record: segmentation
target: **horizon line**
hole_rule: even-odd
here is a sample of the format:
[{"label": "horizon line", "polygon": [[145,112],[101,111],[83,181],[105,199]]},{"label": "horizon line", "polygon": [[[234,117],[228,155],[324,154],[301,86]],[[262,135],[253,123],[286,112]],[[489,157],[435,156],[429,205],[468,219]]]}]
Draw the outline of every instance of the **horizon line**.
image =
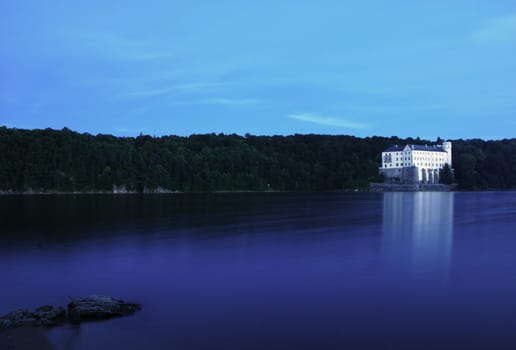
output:
[{"label": "horizon line", "polygon": [[[113,133],[108,133],[100,132],[94,133],[86,131],[77,131],[65,126],[59,129],[54,127],[38,128],[14,127],[0,124],[0,128],[29,131],[42,131],[46,130],[59,131],[69,131],[78,134],[84,134],[92,136],[110,136],[118,138],[133,138],[149,136],[153,138],[170,137],[174,137],[187,138],[193,136],[215,135],[216,136],[238,136],[243,138],[252,137],[281,137],[304,136],[317,136],[342,137],[340,136],[352,137],[361,139],[380,138],[397,138],[403,140],[409,139],[422,141],[435,142],[428,138],[424,138],[420,136],[410,136],[404,137],[395,135],[387,136],[376,135],[368,136],[358,136],[350,134],[335,134],[313,133],[270,134],[255,134],[247,132],[243,134],[237,133],[212,132],[198,133],[192,133],[187,135],[173,134],[160,134],[162,135],[144,133],[142,130],[136,135],[130,135],[126,136]],[[510,138],[497,138],[499,139],[477,137],[467,138],[442,138],[438,136],[434,138],[436,143],[438,138],[447,141],[455,141],[459,140],[466,141],[471,140],[494,141],[515,140],[516,137]]]}]

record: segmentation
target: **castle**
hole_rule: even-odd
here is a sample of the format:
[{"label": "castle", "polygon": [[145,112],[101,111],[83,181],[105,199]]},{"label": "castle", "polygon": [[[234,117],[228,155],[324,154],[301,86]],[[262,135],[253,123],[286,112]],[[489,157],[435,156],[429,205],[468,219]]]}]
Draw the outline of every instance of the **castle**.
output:
[{"label": "castle", "polygon": [[423,183],[439,183],[440,173],[446,163],[452,169],[452,142],[442,142],[442,145],[416,145],[412,144],[404,146],[395,145],[382,152],[382,165],[379,172],[385,176],[385,181],[389,183],[402,183],[406,184]]}]

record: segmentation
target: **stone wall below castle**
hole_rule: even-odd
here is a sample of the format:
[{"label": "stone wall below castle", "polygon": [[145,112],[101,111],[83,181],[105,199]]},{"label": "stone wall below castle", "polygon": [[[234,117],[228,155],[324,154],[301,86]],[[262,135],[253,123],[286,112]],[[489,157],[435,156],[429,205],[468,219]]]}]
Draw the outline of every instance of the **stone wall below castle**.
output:
[{"label": "stone wall below castle", "polygon": [[417,167],[413,166],[412,167],[392,168],[380,168],[380,173],[384,175],[386,184],[387,183],[410,184],[414,184],[419,183],[418,171],[419,171]]},{"label": "stone wall below castle", "polygon": [[456,185],[434,184],[424,184],[420,183],[408,184],[386,183],[370,183],[370,192],[404,192],[427,191],[433,191],[440,192],[455,191],[457,187]]}]

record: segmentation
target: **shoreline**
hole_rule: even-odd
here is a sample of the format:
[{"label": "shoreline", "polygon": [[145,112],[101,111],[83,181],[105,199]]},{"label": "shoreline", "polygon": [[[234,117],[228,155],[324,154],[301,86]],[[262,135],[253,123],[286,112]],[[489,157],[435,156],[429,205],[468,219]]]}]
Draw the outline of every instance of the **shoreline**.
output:
[{"label": "shoreline", "polygon": [[128,196],[141,195],[172,195],[195,194],[241,194],[250,193],[254,194],[259,193],[360,193],[406,192],[511,192],[516,191],[516,189],[458,189],[454,186],[444,185],[448,187],[439,186],[435,188],[430,188],[426,187],[416,189],[411,186],[402,185],[386,186],[379,186],[376,184],[368,189],[350,189],[338,190],[316,191],[292,191],[286,190],[282,191],[268,190],[263,191],[249,190],[227,190],[199,192],[181,191],[141,192],[131,191],[123,192],[101,191],[30,191],[23,192],[17,191],[0,191],[0,196],[49,196],[53,195],[64,196],[77,196],[100,195]]},{"label": "shoreline", "polygon": [[269,189],[265,190],[227,190],[205,191],[172,191],[166,190],[137,192],[139,191],[125,191],[121,192],[117,191],[22,191],[0,190],[0,196],[20,195],[20,196],[43,195],[158,195],[181,194],[228,194],[235,193],[233,194],[244,193],[344,193],[367,192],[373,192],[368,188],[363,188],[359,189],[326,190],[323,191],[311,190],[298,191],[294,190],[273,190]]},{"label": "shoreline", "polygon": [[173,194],[186,193],[182,191],[176,191],[164,190],[160,190],[152,191],[149,190],[141,192],[135,191],[59,191],[53,190],[33,191],[35,190],[23,191],[0,190],[0,196],[3,195],[97,195],[101,194],[112,195],[124,195],[147,194]]}]

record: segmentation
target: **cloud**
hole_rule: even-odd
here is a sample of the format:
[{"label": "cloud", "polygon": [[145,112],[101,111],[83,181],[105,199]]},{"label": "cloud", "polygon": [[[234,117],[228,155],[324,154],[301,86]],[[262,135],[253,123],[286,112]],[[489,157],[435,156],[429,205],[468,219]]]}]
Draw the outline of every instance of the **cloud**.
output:
[{"label": "cloud", "polygon": [[166,86],[158,88],[152,88],[136,90],[125,92],[120,93],[115,97],[122,98],[142,98],[166,95],[177,93],[197,93],[204,92],[208,90],[220,89],[232,85],[232,83],[226,82],[198,82],[194,83],[186,83]]},{"label": "cloud", "polygon": [[483,44],[507,44],[516,43],[516,15],[511,15],[493,19],[489,21],[481,28],[473,33],[473,40],[478,43]]},{"label": "cloud", "polygon": [[254,99],[238,99],[216,98],[210,98],[200,101],[205,104],[226,105],[250,105],[259,103],[261,101]]},{"label": "cloud", "polygon": [[256,99],[240,99],[218,98],[202,98],[204,99],[181,100],[172,102],[167,105],[172,106],[177,106],[200,105],[209,105],[230,106],[237,106],[256,105],[261,103],[263,101]]},{"label": "cloud", "polygon": [[341,118],[322,116],[311,114],[289,114],[288,117],[296,120],[318,124],[328,126],[347,128],[354,129],[364,129],[369,127],[364,124],[352,122]]},{"label": "cloud", "polygon": [[127,92],[122,92],[115,96],[118,98],[126,99],[137,98],[142,98],[158,96],[162,95],[166,95],[175,91],[176,91],[176,88],[172,86],[173,87],[154,88],[135,90]]}]

